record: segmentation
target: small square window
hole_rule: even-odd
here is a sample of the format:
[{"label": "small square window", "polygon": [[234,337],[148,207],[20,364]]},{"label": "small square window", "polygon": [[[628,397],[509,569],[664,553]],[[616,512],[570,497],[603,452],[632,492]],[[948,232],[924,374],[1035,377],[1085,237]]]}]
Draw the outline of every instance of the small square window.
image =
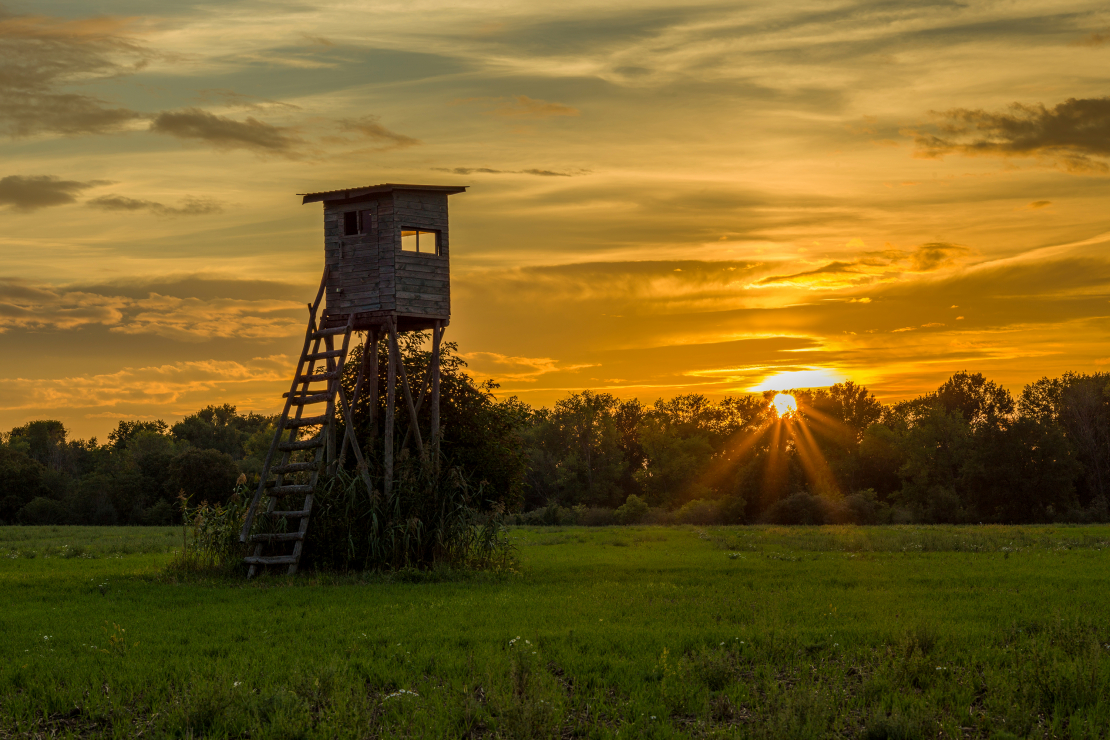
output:
[{"label": "small square window", "polygon": [[343,213],[343,232],[345,236],[352,236],[366,233],[372,229],[373,211],[365,210],[363,211],[351,211]]},{"label": "small square window", "polygon": [[344,213],[344,236],[351,236],[361,233],[360,213],[356,211],[349,211]]},{"label": "small square window", "polygon": [[401,237],[401,245],[402,251],[433,255],[439,255],[438,232],[432,231],[402,228]]}]

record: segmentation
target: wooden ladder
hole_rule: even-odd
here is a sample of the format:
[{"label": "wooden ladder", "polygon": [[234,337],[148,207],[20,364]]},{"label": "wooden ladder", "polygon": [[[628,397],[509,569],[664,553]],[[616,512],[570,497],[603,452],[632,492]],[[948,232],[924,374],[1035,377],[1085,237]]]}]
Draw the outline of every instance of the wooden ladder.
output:
[{"label": "wooden ladder", "polygon": [[[337,394],[344,410],[344,418],[350,419],[345,394],[340,383],[353,330],[354,313],[344,326],[324,328],[325,321],[317,322],[317,314],[325,289],[328,272],[326,267],[316,300],[309,306],[309,319],[302,350],[289,392],[284,394],[286,401],[264,463],[260,482],[247,513],[240,536],[240,542],[254,542],[253,553],[243,559],[249,565],[248,578],[253,577],[260,567],[286,565],[290,575],[297,570],[313,505],[313,494],[322,471],[335,472],[335,415]],[[263,495],[269,497],[265,515],[275,524],[283,518],[288,528],[292,520],[299,520],[296,530],[250,534],[256,513]],[[296,510],[277,510],[277,503],[282,497],[304,494],[304,504]],[[295,452],[314,450],[313,461],[292,461]],[[304,415],[306,407],[326,403],[324,414]],[[301,482],[286,482],[286,475],[301,474]],[[299,435],[313,428],[318,429],[314,435],[299,439]],[[365,466],[356,444],[355,452],[364,471]],[[335,348],[335,337],[342,337],[341,348]],[[262,553],[268,546],[280,552]],[[325,388],[312,388],[317,383],[326,383]],[[317,363],[321,363],[323,372],[317,372]],[[347,423],[348,437],[352,436]],[[302,480],[308,474],[307,483]]]}]

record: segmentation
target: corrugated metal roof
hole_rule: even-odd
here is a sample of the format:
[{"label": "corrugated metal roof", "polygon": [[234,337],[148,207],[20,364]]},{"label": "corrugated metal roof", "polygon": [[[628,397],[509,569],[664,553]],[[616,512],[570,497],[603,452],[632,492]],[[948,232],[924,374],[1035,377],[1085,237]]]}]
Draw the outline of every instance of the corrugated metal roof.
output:
[{"label": "corrugated metal roof", "polygon": [[297,194],[303,196],[303,203],[333,200],[344,200],[367,194],[385,192],[396,190],[415,190],[444,192],[448,194],[464,193],[468,186],[452,186],[404,184],[387,183],[383,184],[304,194]]}]

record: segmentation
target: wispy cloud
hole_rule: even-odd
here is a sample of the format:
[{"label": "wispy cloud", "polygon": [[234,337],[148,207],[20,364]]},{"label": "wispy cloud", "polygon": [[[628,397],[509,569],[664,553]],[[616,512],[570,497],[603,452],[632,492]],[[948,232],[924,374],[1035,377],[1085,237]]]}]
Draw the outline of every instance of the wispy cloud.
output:
[{"label": "wispy cloud", "polygon": [[1084,36],[1069,43],[1069,46],[1088,47],[1097,48],[1105,45],[1110,42],[1110,33],[1105,33],[1093,32]]},{"label": "wispy cloud", "polygon": [[15,15],[0,9],[0,105],[0,132],[17,137],[41,133],[69,135],[117,131],[143,116],[140,112],[115,105],[92,95],[65,91],[67,85],[130,73],[142,69],[157,55],[131,37],[131,22],[127,19],[105,17],[71,20],[39,15]]},{"label": "wispy cloud", "polygon": [[[35,379],[23,377],[9,377],[0,382],[0,409],[8,411],[23,410],[39,413],[47,410],[80,408],[121,409],[135,408],[180,414],[192,410],[188,406],[176,408],[181,403],[196,405],[196,399],[227,389],[240,398],[238,405],[245,406],[242,399],[251,386],[258,384],[270,385],[287,377],[288,358],[260,358],[244,361],[210,360],[173,362],[160,365],[123,368],[113,373],[97,374],[74,374],[61,377]],[[111,414],[101,410],[96,416],[118,417],[121,411]]]},{"label": "wispy cloud", "polygon": [[300,302],[271,298],[242,299],[226,297],[180,297],[150,292],[143,296],[113,294],[109,291],[95,292],[78,287],[70,288],[31,283],[21,280],[0,280],[0,333],[16,329],[37,330],[72,330],[94,325],[106,326],[109,331],[124,334],[149,334],[189,341],[236,337],[254,339],[290,336],[303,328]]},{"label": "wispy cloud", "polygon": [[301,107],[290,103],[237,92],[233,90],[224,88],[212,88],[199,91],[199,99],[204,102],[220,104],[227,107],[256,111],[278,110],[291,111],[301,110]]},{"label": "wispy cloud", "polygon": [[507,355],[491,352],[470,352],[459,355],[471,365],[468,371],[471,375],[490,376],[498,380],[510,380],[520,382],[533,382],[544,375],[557,372],[570,372],[596,366],[592,364],[578,364],[560,365],[558,360],[546,357],[537,358]]},{"label": "wispy cloud", "polygon": [[791,286],[827,289],[841,287],[852,287],[870,284],[880,280],[896,279],[908,273],[926,273],[952,266],[971,255],[972,251],[966,246],[938,242],[923,244],[910,251],[901,250],[892,248],[880,251],[866,252],[851,260],[832,261],[811,269],[792,273],[771,275],[756,281],[755,286]]},{"label": "wispy cloud", "polygon": [[487,107],[486,114],[495,117],[513,119],[535,120],[559,117],[575,117],[581,114],[580,110],[565,104],[536,99],[523,95],[508,97],[482,97],[457,99],[451,103],[455,105],[468,104],[483,105]]}]

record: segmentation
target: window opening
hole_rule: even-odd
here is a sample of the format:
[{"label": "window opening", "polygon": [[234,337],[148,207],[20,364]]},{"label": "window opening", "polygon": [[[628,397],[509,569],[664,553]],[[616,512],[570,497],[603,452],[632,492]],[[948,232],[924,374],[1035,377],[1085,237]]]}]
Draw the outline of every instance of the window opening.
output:
[{"label": "window opening", "polygon": [[438,232],[432,231],[402,228],[401,235],[401,245],[402,251],[434,255],[439,255]]},{"label": "window opening", "polygon": [[350,211],[343,214],[344,220],[343,227],[343,232],[344,236],[352,236],[366,233],[373,229],[373,213],[369,210],[363,210],[359,211]]}]

